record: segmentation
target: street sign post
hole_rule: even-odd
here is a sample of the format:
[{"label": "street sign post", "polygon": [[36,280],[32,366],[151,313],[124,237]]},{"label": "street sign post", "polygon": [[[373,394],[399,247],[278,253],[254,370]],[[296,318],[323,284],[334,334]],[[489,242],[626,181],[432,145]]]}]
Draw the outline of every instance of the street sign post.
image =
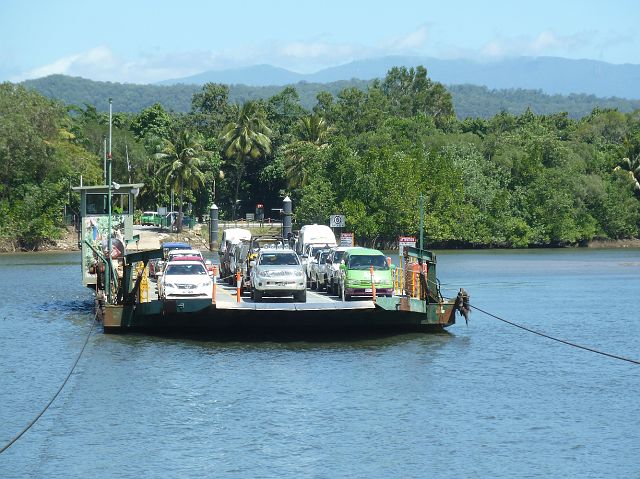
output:
[{"label": "street sign post", "polygon": [[398,241],[399,245],[399,256],[401,257],[403,256],[403,252],[405,247],[415,247],[416,245],[416,237],[408,236],[400,236]]},{"label": "street sign post", "polygon": [[330,224],[329,226],[333,228],[341,228],[345,227],[345,216],[343,215],[331,215],[330,218]]},{"label": "street sign post", "polygon": [[354,246],[354,233],[341,233],[340,238],[340,246],[343,247],[350,247]]}]

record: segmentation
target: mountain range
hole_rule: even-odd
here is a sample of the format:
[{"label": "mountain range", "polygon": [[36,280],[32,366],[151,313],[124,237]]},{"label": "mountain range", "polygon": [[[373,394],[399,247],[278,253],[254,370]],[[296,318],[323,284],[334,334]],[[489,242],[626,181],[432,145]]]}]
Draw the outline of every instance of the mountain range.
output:
[{"label": "mountain range", "polygon": [[396,56],[359,61],[309,74],[301,74],[268,65],[205,72],[194,76],[145,85],[96,81],[59,74],[22,82],[27,87],[70,105],[93,105],[100,111],[105,111],[108,97],[114,98],[114,111],[137,113],[155,103],[160,103],[168,110],[178,112],[190,112],[192,97],[208,82],[229,84],[229,101],[241,104],[250,100],[267,99],[279,93],[285,85],[293,85],[298,93],[301,105],[309,110],[316,104],[318,92],[325,91],[335,96],[347,87],[367,90],[374,78],[383,78],[392,67],[425,65],[431,79],[443,83],[452,95],[455,111],[459,118],[476,117],[488,118],[502,111],[519,115],[528,108],[537,114],[552,114],[565,111],[571,118],[580,118],[591,113],[594,108],[613,108],[623,112],[630,112],[640,109],[640,65],[616,65],[589,60],[572,60],[548,57],[536,58],[520,58],[487,64],[461,60],[440,60],[422,57],[404,57]]},{"label": "mountain range", "polygon": [[640,65],[634,64],[617,65],[593,60],[578,60],[554,57],[520,57],[485,63],[468,60],[443,60],[430,57],[410,56],[386,56],[384,57],[361,60],[307,74],[296,73],[286,69],[264,64],[232,69],[208,71],[187,77],[158,82],[159,85],[193,84],[202,85],[208,82],[252,86],[280,86],[302,82],[317,83],[326,83],[352,79],[367,80],[384,77],[393,66],[414,67],[418,65],[426,66],[430,79],[448,85],[466,84],[484,86],[490,89],[525,89],[540,90],[547,94],[554,95],[586,94],[601,97],[614,97],[630,99],[640,99]]}]

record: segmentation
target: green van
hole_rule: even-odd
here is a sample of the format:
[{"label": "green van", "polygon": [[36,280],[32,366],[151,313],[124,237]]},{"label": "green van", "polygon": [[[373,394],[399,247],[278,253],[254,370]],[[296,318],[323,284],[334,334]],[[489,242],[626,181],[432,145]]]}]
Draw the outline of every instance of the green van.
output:
[{"label": "green van", "polygon": [[344,254],[340,267],[339,292],[343,300],[348,300],[355,296],[372,297],[372,282],[371,267],[373,267],[373,280],[375,284],[377,296],[392,296],[393,292],[392,267],[388,264],[387,259],[381,251],[373,249],[358,247],[354,247],[347,250]]}]

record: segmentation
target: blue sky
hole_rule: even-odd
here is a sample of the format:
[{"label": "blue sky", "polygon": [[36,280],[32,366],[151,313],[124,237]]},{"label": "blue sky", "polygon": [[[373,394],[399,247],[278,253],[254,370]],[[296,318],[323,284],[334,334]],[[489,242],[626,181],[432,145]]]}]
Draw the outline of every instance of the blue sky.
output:
[{"label": "blue sky", "polygon": [[0,0],[0,81],[17,81],[59,73],[106,81],[145,83],[185,76],[206,71],[266,63],[303,73],[308,73],[360,59],[389,55],[412,55],[492,61],[515,56],[552,56],[599,60],[617,64],[640,63],[640,3],[635,0],[588,0],[484,1],[333,1],[308,2],[283,0],[219,2],[202,0],[162,1],[139,0],[94,2],[90,0]]}]

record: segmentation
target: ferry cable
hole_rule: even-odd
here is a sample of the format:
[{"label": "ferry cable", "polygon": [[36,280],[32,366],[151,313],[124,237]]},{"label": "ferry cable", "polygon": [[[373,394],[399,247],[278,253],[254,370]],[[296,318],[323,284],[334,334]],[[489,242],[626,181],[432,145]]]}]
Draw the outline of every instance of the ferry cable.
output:
[{"label": "ferry cable", "polygon": [[557,338],[538,331],[536,331],[488,312],[474,305],[470,304],[471,308],[479,311],[491,317],[508,324],[534,334],[577,348],[612,358],[632,363],[633,364],[640,365],[640,361],[620,356],[605,352]]},{"label": "ferry cable", "polygon": [[97,312],[93,319],[91,327],[85,339],[84,343],[73,364],[69,372],[60,387],[51,399],[34,419],[30,421],[28,425],[18,434],[0,449],[0,455],[11,446],[19,439],[33,426],[52,404],[58,396],[68,381],[75,369],[88,343],[88,341],[94,329],[97,319]]}]

